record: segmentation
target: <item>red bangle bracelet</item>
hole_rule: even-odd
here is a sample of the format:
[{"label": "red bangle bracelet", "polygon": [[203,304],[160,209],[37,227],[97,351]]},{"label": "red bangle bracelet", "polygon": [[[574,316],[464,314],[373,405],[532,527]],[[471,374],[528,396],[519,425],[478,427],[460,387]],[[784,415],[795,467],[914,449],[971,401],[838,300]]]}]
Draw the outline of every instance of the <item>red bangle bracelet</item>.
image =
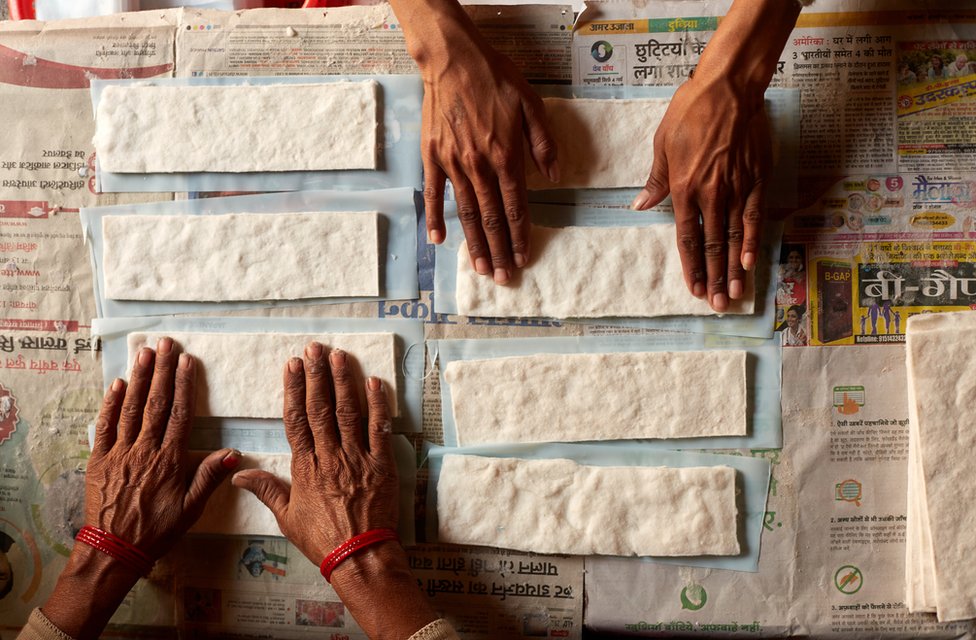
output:
[{"label": "red bangle bracelet", "polygon": [[320,571],[327,582],[331,583],[331,575],[337,566],[348,557],[369,546],[385,541],[398,539],[396,532],[388,528],[370,530],[349,539],[326,556],[320,566]]},{"label": "red bangle bracelet", "polygon": [[153,559],[144,552],[133,545],[110,533],[95,527],[86,525],[76,534],[76,541],[86,544],[114,558],[127,565],[142,576],[148,576],[154,564]]}]

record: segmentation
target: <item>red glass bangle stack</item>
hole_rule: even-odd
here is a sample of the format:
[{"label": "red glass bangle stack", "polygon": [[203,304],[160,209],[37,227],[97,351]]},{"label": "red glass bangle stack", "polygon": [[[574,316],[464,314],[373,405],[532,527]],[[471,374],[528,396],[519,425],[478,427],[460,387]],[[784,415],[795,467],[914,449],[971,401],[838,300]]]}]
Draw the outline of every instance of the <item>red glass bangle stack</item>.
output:
[{"label": "red glass bangle stack", "polygon": [[135,546],[108,532],[95,527],[86,525],[76,534],[76,541],[86,544],[114,558],[127,565],[142,576],[148,576],[154,564],[152,558]]},{"label": "red glass bangle stack", "polygon": [[398,539],[396,532],[388,528],[370,530],[349,539],[326,556],[320,566],[320,571],[327,582],[331,583],[331,576],[336,567],[348,557],[369,546],[385,541]]}]

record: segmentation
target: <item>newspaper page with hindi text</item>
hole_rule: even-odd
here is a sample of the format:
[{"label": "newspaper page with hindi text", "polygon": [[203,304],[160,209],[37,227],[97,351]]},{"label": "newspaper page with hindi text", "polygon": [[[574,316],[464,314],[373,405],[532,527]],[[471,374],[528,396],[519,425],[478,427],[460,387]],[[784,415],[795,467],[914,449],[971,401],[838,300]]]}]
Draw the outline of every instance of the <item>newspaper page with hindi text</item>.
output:
[{"label": "newspaper page with hindi text", "polygon": [[[12,586],[0,600],[0,637],[13,637],[34,606],[42,604],[64,564],[81,521],[85,463],[88,456],[88,426],[95,418],[101,397],[102,380],[98,341],[91,338],[90,326],[95,307],[89,254],[82,239],[78,207],[168,198],[168,194],[97,194],[94,189],[93,122],[89,85],[90,77],[154,77],[172,75],[175,22],[173,13],[149,12],[125,20],[105,18],[48,24],[34,22],[0,23],[0,98],[5,133],[0,138],[0,553],[10,566]],[[122,605],[116,620],[124,624],[137,620],[160,625],[175,623],[169,590],[159,587],[172,578],[165,567],[159,568],[157,583],[141,582]]]},{"label": "newspaper page with hindi text", "polygon": [[[969,3],[849,2],[821,0],[803,11],[779,62],[772,86],[801,89],[799,209],[786,221],[777,288],[777,324],[786,347],[817,347],[785,350],[783,378],[784,449],[739,453],[768,457],[774,465],[758,574],[654,566],[622,559],[587,561],[587,628],[638,634],[810,635],[820,637],[973,637],[973,623],[938,624],[932,614],[909,615],[904,605],[904,572],[908,430],[903,343],[906,320],[911,314],[973,308],[974,270],[971,115],[976,74],[971,40],[976,34],[976,5]],[[590,3],[578,23],[574,41],[574,83],[591,86],[674,85],[689,77],[729,2],[672,2],[646,6],[636,3]]]}]

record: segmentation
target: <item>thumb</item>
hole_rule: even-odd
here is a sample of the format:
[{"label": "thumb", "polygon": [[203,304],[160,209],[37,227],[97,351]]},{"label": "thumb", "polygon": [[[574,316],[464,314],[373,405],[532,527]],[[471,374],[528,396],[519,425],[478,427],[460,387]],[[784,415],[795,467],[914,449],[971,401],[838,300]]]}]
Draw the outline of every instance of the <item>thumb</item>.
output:
[{"label": "thumb", "polygon": [[631,204],[631,209],[637,211],[643,211],[655,206],[665,199],[670,192],[668,163],[666,155],[662,152],[658,152],[659,145],[655,145],[655,154],[649,177],[644,187]]},{"label": "thumb", "polygon": [[272,511],[279,523],[283,522],[288,508],[290,491],[287,485],[280,479],[272,474],[265,471],[254,469],[248,469],[236,473],[232,479],[232,483],[235,487],[247,490],[254,494],[260,501]]},{"label": "thumb", "polygon": [[191,480],[184,503],[187,511],[197,514],[201,513],[207,501],[224,479],[240,464],[242,453],[234,449],[221,449],[210,454],[200,462]]}]

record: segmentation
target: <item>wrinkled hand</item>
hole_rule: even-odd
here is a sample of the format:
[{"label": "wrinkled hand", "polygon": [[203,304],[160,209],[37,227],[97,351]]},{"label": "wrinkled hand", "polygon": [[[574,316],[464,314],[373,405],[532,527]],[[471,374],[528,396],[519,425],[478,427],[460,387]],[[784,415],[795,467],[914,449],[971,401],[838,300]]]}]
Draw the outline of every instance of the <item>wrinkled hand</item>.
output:
[{"label": "wrinkled hand", "polygon": [[707,82],[693,78],[678,89],[654,137],[654,161],[647,183],[631,205],[634,210],[644,210],[659,204],[670,192],[674,210],[678,247],[687,287],[696,297],[706,297],[714,310],[721,312],[728,308],[729,298],[738,299],[744,292],[745,272],[755,266],[760,242],[765,182],[771,162],[770,127],[765,113],[762,94],[744,95],[722,80]]},{"label": "wrinkled hand", "polygon": [[425,82],[422,124],[422,152],[425,176],[424,196],[429,241],[436,244],[443,242],[446,231],[443,214],[445,180],[449,178],[454,186],[459,218],[462,225],[473,267],[481,275],[493,275],[495,283],[504,284],[511,278],[513,267],[523,268],[530,259],[529,229],[530,225],[526,188],[523,146],[527,141],[530,154],[541,173],[556,183],[559,179],[556,146],[549,132],[543,103],[509,60],[484,43],[473,27],[463,23],[450,27],[455,34],[446,48],[449,54],[434,55],[422,52],[415,54]]},{"label": "wrinkled hand", "polygon": [[398,482],[391,440],[391,426],[385,393],[379,380],[371,377],[365,386],[368,409],[369,451],[364,440],[358,388],[345,353],[337,350],[328,355],[320,343],[310,343],[305,349],[305,361],[294,357],[287,363],[284,374],[284,427],[293,453],[291,486],[273,475],[259,470],[239,471],[233,478],[233,485],[251,491],[274,513],[282,533],[315,564],[321,563],[325,556],[351,537],[376,528],[397,528]]},{"label": "wrinkled hand", "polygon": [[221,482],[240,461],[240,452],[224,448],[211,454],[197,465],[190,463],[187,453],[187,442],[194,413],[195,361],[189,354],[176,354],[172,339],[162,338],[155,353],[147,347],[140,351],[133,366],[128,388],[121,379],[115,380],[106,394],[96,425],[95,439],[86,474],[85,523],[107,531],[139,548],[156,560],[165,553],[200,516],[209,497]]}]

